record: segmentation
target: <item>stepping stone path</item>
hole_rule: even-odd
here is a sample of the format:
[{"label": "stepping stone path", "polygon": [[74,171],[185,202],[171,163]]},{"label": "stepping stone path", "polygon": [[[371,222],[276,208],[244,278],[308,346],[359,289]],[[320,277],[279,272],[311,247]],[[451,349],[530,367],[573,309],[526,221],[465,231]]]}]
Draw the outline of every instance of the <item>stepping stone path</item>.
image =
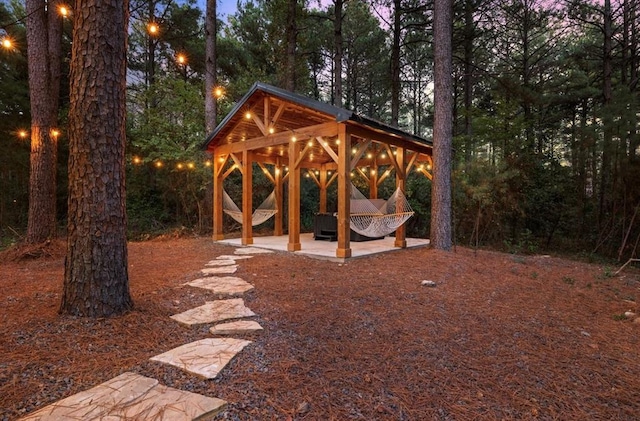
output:
[{"label": "stepping stone path", "polygon": [[209,261],[209,262],[205,264],[205,266],[210,267],[224,266],[231,265],[235,265],[236,261],[232,259],[217,259],[215,260]]},{"label": "stepping stone path", "polygon": [[90,389],[61,400],[43,408],[22,419],[32,421],[81,420],[85,421],[112,420],[154,420],[177,421],[211,418],[225,408],[226,402],[220,399],[205,396],[160,385],[157,380],[133,373],[127,372],[121,375]]},{"label": "stepping stone path", "polygon": [[210,328],[210,333],[218,335],[229,335],[247,333],[251,333],[258,332],[263,330],[262,326],[258,323],[254,321],[244,320],[236,321],[225,323],[218,324]]},{"label": "stepping stone path", "polygon": [[194,325],[218,322],[231,319],[235,319],[256,316],[253,312],[245,306],[243,298],[237,298],[233,299],[219,300],[209,302],[199,307],[186,311],[182,313],[169,316],[176,321],[190,326]]},{"label": "stepping stone path", "polygon": [[216,257],[216,260],[236,260],[249,259],[254,257],[251,255],[223,255]]},{"label": "stepping stone path", "polygon": [[231,295],[240,294],[252,290],[254,286],[240,278],[227,276],[221,277],[213,277],[208,277],[196,279],[185,284],[194,287],[210,290],[218,294],[226,294]]},{"label": "stepping stone path", "polygon": [[251,341],[232,338],[207,338],[180,346],[162,354],[152,357],[151,360],[166,363],[177,367],[189,372],[203,377],[207,379],[214,379],[218,374],[229,362],[238,353],[246,346],[251,343]]},{"label": "stepping stone path", "polygon": [[232,274],[236,272],[237,270],[237,265],[225,265],[227,266],[211,267],[202,269],[201,272],[204,276],[219,274]]},{"label": "stepping stone path", "polygon": [[[127,372],[95,387],[58,401],[37,411],[23,419],[30,421],[80,420],[84,421],[137,420],[150,419],[166,421],[186,421],[210,419],[224,409],[226,401],[164,386],[154,379]],[[213,379],[251,341],[232,338],[207,338],[186,344],[151,358],[151,360],[169,364],[208,379]],[[238,267],[236,260],[252,258],[252,254],[269,253],[273,251],[253,247],[237,248],[233,255],[222,255],[207,263],[201,273],[206,276],[186,284],[194,287],[208,289],[220,294],[240,294],[253,289],[252,285],[237,277],[213,275],[235,273]],[[253,312],[245,306],[242,297],[208,302],[201,306],[170,317],[178,322],[189,325],[209,323],[255,316]],[[210,328],[211,333],[217,335],[227,335],[258,332],[263,328],[255,321],[242,320],[219,324]]]}]

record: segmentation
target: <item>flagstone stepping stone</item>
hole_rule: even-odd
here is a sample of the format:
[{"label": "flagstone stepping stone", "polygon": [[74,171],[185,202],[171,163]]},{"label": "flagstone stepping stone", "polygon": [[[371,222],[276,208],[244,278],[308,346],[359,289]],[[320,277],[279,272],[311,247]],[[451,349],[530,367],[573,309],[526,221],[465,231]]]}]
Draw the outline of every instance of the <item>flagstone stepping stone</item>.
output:
[{"label": "flagstone stepping stone", "polygon": [[226,401],[172,388],[160,384],[157,380],[126,371],[121,375],[90,389],[68,397],[45,407],[22,419],[35,421],[80,420],[87,421],[110,420],[147,420],[180,421],[210,419],[224,409]]},{"label": "flagstone stepping stone", "polygon": [[245,247],[241,248],[237,248],[234,252],[234,254],[239,255],[258,254],[262,254],[273,253],[273,251],[271,250],[263,249],[255,247]]},{"label": "flagstone stepping stone", "polygon": [[206,276],[206,275],[225,274],[232,274],[236,272],[238,266],[236,265],[229,265],[225,266],[213,267],[206,268],[201,270],[201,273]]},{"label": "flagstone stepping stone", "polygon": [[252,342],[250,341],[233,338],[207,338],[180,346],[162,354],[152,357],[151,360],[166,363],[180,368],[186,371],[203,377],[207,379],[214,379],[218,374],[231,360],[238,353],[246,346]]},{"label": "flagstone stepping stone", "polygon": [[176,321],[190,326],[199,324],[212,323],[226,320],[242,318],[255,316],[255,313],[245,306],[243,298],[236,298],[232,299],[211,301],[201,306],[169,317]]},{"label": "flagstone stepping stone", "polygon": [[196,279],[185,284],[191,286],[199,288],[207,289],[219,294],[227,294],[231,295],[244,293],[254,288],[254,286],[240,278],[236,277],[226,276],[222,277],[213,276]]},{"label": "flagstone stepping stone", "polygon": [[230,335],[248,333],[253,333],[258,332],[263,330],[262,326],[258,323],[254,321],[248,320],[242,320],[226,323],[218,324],[210,328],[210,332],[213,334],[222,335]]},{"label": "flagstone stepping stone", "polygon": [[206,263],[205,266],[210,267],[224,266],[231,265],[235,265],[236,261],[232,259],[215,259],[217,260],[212,260]]},{"label": "flagstone stepping stone", "polygon": [[250,255],[249,255],[221,255],[217,257],[216,256],[216,260],[236,260],[249,259],[254,257]]}]

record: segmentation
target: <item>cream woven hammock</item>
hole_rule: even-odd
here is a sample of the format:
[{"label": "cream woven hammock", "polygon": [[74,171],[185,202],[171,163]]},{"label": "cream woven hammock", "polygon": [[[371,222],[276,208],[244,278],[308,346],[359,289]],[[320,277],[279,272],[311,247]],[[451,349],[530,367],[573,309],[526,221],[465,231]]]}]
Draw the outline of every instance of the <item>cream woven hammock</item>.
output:
[{"label": "cream woven hammock", "polygon": [[[277,213],[276,204],[276,200],[275,189],[255,210],[252,215],[252,226],[260,225]],[[226,191],[223,190],[223,211],[241,224],[243,223],[242,211],[239,208],[233,201]]]},{"label": "cream woven hammock", "polygon": [[368,199],[352,184],[350,206],[350,225],[351,229],[359,234],[369,237],[381,237],[389,235],[406,222],[414,213],[407,199],[399,187],[387,201],[379,201],[381,206],[377,206],[372,201]]}]

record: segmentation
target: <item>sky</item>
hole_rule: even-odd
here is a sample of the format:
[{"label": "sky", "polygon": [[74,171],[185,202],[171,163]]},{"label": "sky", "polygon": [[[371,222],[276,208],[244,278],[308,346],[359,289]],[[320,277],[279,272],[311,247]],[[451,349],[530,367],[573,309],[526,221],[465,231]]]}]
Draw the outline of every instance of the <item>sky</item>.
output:
[{"label": "sky", "polygon": [[[226,21],[228,16],[235,13],[237,9],[237,0],[217,0],[217,10],[218,18],[222,20],[222,21]],[[205,10],[206,4],[206,0],[198,0],[197,3],[199,7],[203,10]]]}]

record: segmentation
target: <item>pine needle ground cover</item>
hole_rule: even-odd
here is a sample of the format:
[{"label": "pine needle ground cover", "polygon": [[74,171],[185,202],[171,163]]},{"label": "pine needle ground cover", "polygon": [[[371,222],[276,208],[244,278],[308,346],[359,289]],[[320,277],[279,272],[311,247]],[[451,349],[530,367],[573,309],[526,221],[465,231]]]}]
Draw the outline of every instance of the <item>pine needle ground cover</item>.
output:
[{"label": "pine needle ground cover", "polygon": [[[129,271],[135,310],[119,318],[94,320],[57,315],[62,286],[64,244],[54,242],[44,249],[11,250],[0,253],[0,420],[12,420],[62,398],[87,389],[127,371],[159,379],[164,385],[227,400],[230,404],[219,420],[303,419],[308,420],[346,419],[377,420],[556,419],[568,420],[601,419],[633,420],[640,411],[640,324],[624,314],[629,310],[638,314],[640,275],[631,269],[614,278],[607,268],[546,256],[519,256],[460,248],[451,253],[417,249],[351,260],[343,264],[280,253],[261,255],[243,261],[235,275],[256,286],[243,297],[265,331],[244,337],[253,341],[213,380],[204,380],[169,366],[149,361],[149,357],[189,342],[210,337],[209,326],[186,327],[168,317],[220,297],[214,293],[184,285],[197,277],[207,261],[234,250],[206,239],[168,238],[129,245]],[[423,280],[434,280],[436,287],[422,286]]]}]

